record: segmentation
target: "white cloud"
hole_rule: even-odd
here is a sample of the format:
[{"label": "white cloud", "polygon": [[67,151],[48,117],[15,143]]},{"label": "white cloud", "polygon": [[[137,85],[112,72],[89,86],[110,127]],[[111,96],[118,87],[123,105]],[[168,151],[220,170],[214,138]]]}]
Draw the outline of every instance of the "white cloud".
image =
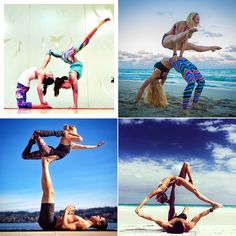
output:
[{"label": "white cloud", "polygon": [[222,168],[226,167],[229,172],[236,172],[236,155],[235,151],[231,148],[226,146],[224,146],[214,143],[208,143],[207,145],[207,149],[209,149],[212,151],[212,155],[214,158],[215,163],[217,168]]},{"label": "white cloud", "polygon": [[[175,161],[174,159],[165,164],[164,162],[159,162],[143,157],[126,160],[121,160],[119,166],[119,191],[120,203],[139,203],[152,191],[156,188],[162,179],[168,176],[174,175],[179,172],[183,162]],[[206,162],[199,159],[193,159],[189,162],[192,168],[194,181],[196,186],[199,190],[202,193],[210,199],[226,204],[235,204],[236,186],[236,182],[231,180],[236,179],[236,173],[231,173],[217,169],[213,171],[206,167]],[[182,187],[176,187],[176,203],[198,203],[203,203],[199,200],[191,193]],[[232,164],[236,166],[235,160]],[[165,160],[163,158],[159,160]]]},{"label": "white cloud", "polygon": [[227,141],[232,144],[236,144],[236,125],[234,124],[222,124],[223,121],[221,120],[215,120],[213,121],[207,121],[199,123],[198,126],[199,126],[201,130],[211,132],[222,132],[222,131],[226,133],[225,136]]},{"label": "white cloud", "polygon": [[125,118],[119,120],[120,125],[130,125],[137,124],[135,125],[143,124],[144,123],[144,119],[128,119],[130,118],[124,119]]}]

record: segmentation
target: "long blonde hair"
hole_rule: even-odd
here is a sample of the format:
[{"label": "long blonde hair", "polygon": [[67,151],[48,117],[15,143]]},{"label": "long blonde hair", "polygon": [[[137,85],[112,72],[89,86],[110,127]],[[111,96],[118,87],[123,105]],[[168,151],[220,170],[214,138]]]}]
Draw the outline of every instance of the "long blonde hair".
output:
[{"label": "long blonde hair", "polygon": [[165,94],[164,87],[159,81],[154,81],[148,86],[146,94],[144,98],[144,102],[147,104],[153,105],[159,107],[166,107],[168,104],[168,102]]},{"label": "long blonde hair", "polygon": [[200,15],[196,12],[191,12],[188,16],[186,22],[186,23],[189,28],[193,28],[194,26],[194,18],[196,15]]}]

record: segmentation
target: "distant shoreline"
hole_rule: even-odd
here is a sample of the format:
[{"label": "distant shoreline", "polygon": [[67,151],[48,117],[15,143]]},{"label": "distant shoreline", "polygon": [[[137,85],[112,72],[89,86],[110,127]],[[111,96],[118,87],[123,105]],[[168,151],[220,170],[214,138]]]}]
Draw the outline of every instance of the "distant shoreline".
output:
[{"label": "distant shoreline", "polygon": [[[24,211],[1,211],[0,214],[0,223],[34,223],[38,221],[39,213],[39,211],[32,212]],[[100,215],[107,218],[109,223],[116,223],[117,221],[117,207],[100,207],[102,208],[98,208],[80,209],[76,210],[75,213],[76,214],[84,218],[87,218],[93,215]],[[61,211],[57,211],[54,213],[58,216],[62,216],[64,211],[65,210],[59,210]]]}]

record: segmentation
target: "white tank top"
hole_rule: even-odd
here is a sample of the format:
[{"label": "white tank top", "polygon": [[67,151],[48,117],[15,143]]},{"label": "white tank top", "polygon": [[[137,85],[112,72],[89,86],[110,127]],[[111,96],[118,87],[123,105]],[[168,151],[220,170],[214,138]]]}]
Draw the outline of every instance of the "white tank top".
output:
[{"label": "white tank top", "polygon": [[23,72],[22,73],[19,78],[18,81],[18,82],[27,87],[30,87],[30,81],[38,78],[35,77],[35,73],[37,69],[37,67],[32,67],[28,69],[27,69]]}]

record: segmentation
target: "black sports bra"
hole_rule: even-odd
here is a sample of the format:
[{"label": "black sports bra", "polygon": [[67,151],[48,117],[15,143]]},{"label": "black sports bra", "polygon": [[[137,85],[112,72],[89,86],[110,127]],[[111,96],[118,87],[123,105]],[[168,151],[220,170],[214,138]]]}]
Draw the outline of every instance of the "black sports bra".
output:
[{"label": "black sports bra", "polygon": [[160,60],[159,62],[157,62],[154,66],[154,68],[156,68],[160,70],[161,72],[160,78],[158,79],[163,79],[164,78],[163,74],[164,72],[169,73],[169,70],[171,69],[166,68],[161,62]]}]

